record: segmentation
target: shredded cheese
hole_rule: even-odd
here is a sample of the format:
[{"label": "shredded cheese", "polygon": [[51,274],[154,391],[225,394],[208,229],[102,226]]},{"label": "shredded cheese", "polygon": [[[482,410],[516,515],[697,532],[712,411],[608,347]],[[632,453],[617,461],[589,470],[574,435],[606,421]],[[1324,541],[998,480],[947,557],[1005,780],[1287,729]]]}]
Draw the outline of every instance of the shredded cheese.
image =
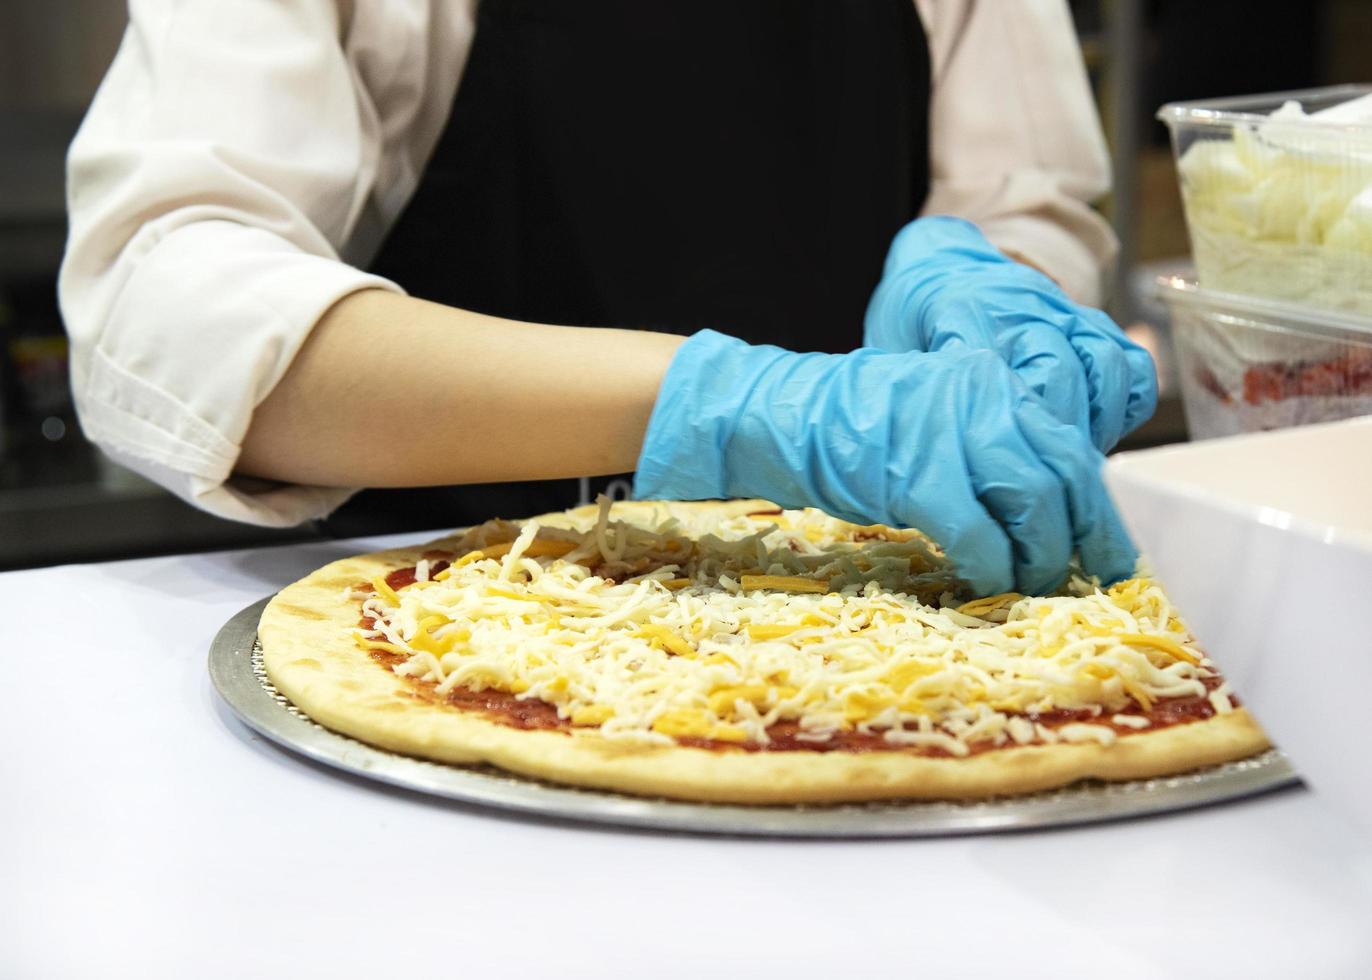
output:
[{"label": "shredded cheese", "polygon": [[745,574],[741,576],[740,585],[744,591],[771,590],[778,590],[807,593],[822,593],[828,591],[828,583],[797,576],[758,574]]},{"label": "shredded cheese", "polygon": [[[821,744],[846,731],[874,733],[893,746],[931,746],[961,757],[979,743],[1091,742],[1112,745],[1120,730],[1149,727],[1144,714],[1161,698],[1205,695],[1216,711],[1233,710],[1225,688],[1206,693],[1212,671],[1156,582],[1140,576],[1105,591],[1077,577],[1066,594],[1039,598],[1010,593],[957,603],[958,582],[935,548],[916,533],[857,527],[813,511],[789,511],[688,528],[675,519],[638,524],[614,519],[606,500],[592,519],[560,526],[495,522],[474,530],[449,568],[396,591],[379,576],[362,606],[373,627],[356,631],[358,646],[406,656],[394,669],[439,687],[494,688],[549,703],[577,730],[626,741],[664,742],[683,737],[766,745],[773,724],[795,722],[801,740]],[[1046,725],[1034,719],[1053,709],[1086,709],[1096,721]]]},{"label": "shredded cheese", "polygon": [[385,580],[385,576],[376,576],[371,581],[372,586],[376,593],[383,597],[386,601],[394,605],[399,605],[400,601],[398,595]]}]

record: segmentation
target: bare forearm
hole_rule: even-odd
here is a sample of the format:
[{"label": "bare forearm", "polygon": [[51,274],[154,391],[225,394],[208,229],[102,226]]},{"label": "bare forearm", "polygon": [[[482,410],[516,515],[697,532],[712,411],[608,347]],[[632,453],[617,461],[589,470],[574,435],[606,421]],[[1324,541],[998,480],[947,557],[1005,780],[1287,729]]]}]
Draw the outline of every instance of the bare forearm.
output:
[{"label": "bare forearm", "polygon": [[548,478],[623,472],[634,467],[660,382],[682,337],[644,332],[549,326],[493,318],[382,291],[368,290],[345,297],[319,322],[280,383],[256,410],[237,466],[240,473],[296,483],[343,486],[411,486]]}]

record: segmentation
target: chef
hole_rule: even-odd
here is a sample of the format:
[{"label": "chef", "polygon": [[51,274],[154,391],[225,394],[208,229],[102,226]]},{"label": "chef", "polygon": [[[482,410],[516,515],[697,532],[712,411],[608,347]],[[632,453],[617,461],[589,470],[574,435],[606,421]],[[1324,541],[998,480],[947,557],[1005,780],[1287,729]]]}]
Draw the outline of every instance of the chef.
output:
[{"label": "chef", "polygon": [[1113,239],[1086,202],[1106,190],[1109,170],[1068,14],[1059,0],[656,0],[234,0],[132,0],[128,32],[69,154],[70,239],[59,285],[84,431],[112,457],[216,515],[280,526],[328,516],[340,531],[447,526],[569,507],[629,470],[638,496],[695,499],[753,495],[858,520],[920,527],[939,540],[979,592],[1054,588],[1073,554],[1105,581],[1129,574],[1136,556],[1100,481],[1101,454],[1154,409],[1153,364],[1093,303]]}]

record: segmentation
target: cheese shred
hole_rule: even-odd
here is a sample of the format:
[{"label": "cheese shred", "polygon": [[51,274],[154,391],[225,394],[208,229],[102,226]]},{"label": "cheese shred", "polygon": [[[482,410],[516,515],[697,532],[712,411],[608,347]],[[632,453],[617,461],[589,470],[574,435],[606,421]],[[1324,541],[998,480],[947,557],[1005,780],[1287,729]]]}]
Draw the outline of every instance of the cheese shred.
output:
[{"label": "cheese shred", "polygon": [[[877,734],[889,745],[934,748],[958,757],[978,746],[1063,741],[1111,745],[1121,732],[1144,729],[1152,706],[1169,697],[1207,695],[1216,712],[1233,708],[1226,691],[1206,686],[1214,673],[1157,583],[1142,575],[1104,591],[1077,576],[1067,593],[1043,598],[1009,593],[959,602],[961,584],[935,547],[915,532],[856,527],[813,510],[716,519],[703,512],[697,527],[679,517],[617,521],[607,500],[591,518],[565,514],[560,522],[490,523],[468,533],[451,565],[414,588],[393,589],[378,575],[361,607],[371,626],[354,634],[359,647],[405,657],[395,670],[440,685],[496,689],[549,703],[577,732],[650,743],[682,738],[767,745],[772,727],[786,721],[799,740],[819,745],[849,731]],[[1054,725],[1037,719],[1059,708],[1089,720]]]}]

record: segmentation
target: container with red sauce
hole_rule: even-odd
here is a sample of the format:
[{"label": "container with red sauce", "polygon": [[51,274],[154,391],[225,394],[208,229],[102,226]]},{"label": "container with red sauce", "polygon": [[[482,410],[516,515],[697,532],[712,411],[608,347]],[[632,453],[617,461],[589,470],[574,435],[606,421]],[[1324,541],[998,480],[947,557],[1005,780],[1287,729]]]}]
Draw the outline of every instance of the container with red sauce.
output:
[{"label": "container with red sauce", "polygon": [[1372,414],[1372,317],[1211,290],[1178,276],[1158,280],[1158,291],[1169,306],[1184,408],[1192,440],[1285,428]]}]

